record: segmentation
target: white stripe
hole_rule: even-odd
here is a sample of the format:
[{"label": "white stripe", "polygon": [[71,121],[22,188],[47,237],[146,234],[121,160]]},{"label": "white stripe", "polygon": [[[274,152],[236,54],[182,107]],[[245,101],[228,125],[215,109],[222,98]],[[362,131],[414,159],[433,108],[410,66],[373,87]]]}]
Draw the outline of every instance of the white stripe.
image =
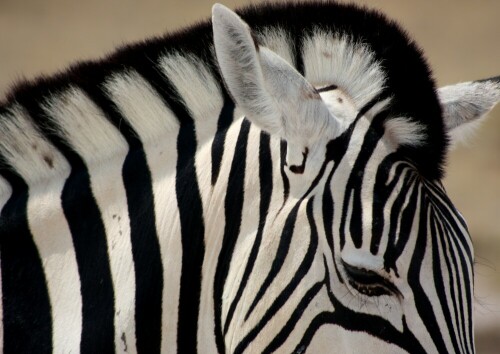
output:
[{"label": "white stripe", "polygon": [[123,151],[107,164],[104,168],[89,168],[92,190],[101,214],[105,229],[112,277],[113,281],[115,302],[115,314],[114,318],[115,328],[115,342],[116,348],[124,350],[122,336],[126,339],[128,353],[136,353],[135,341],[135,289],[136,285],[131,242],[130,222],[128,212],[126,193],[121,174],[123,164],[127,151]]},{"label": "white stripe", "polygon": [[45,140],[30,122],[26,114],[20,108],[16,107],[12,111],[12,116],[8,123],[4,119],[4,133],[12,139],[6,140],[3,148],[9,149],[12,154],[2,154],[7,157],[7,162],[18,172],[28,185],[29,189],[29,196],[27,210],[29,227],[43,263],[43,267],[46,278],[52,313],[53,348],[55,352],[79,352],[82,323],[80,287],[78,269],[71,234],[62,207],[60,198],[65,181],[69,174],[70,170],[69,164],[57,150]]},{"label": "white stripe", "polygon": [[160,250],[163,263],[163,276],[164,284],[162,304],[162,334],[161,353],[177,353],[177,314],[180,286],[180,278],[182,262],[182,247],[180,233],[180,223],[175,194],[175,175],[177,155],[176,147],[179,124],[175,116],[149,84],[135,72],[128,73],[115,76],[106,83],[105,87],[110,97],[115,103],[122,114],[139,136],[142,141],[152,179],[157,233],[159,237]]},{"label": "white stripe", "polygon": [[[219,220],[211,222],[211,216],[214,212],[212,205],[212,196],[221,202],[214,205],[224,205],[223,200],[219,200],[226,194],[215,195],[211,183],[212,160],[211,147],[217,128],[218,118],[223,107],[223,99],[219,84],[208,70],[202,65],[196,64],[200,60],[190,56],[185,57],[178,54],[173,54],[161,59],[160,67],[164,74],[173,84],[180,96],[194,121],[197,144],[197,150],[195,158],[195,166],[203,209],[203,218],[205,222],[205,241],[206,249],[217,249],[210,246],[216,240],[221,241],[224,228],[224,223]],[[217,254],[213,252],[205,257],[203,268],[201,297],[199,310],[198,341],[201,345],[197,350],[201,352],[216,352],[217,350],[214,339],[213,302],[213,278],[215,274]],[[220,176],[221,181],[225,181],[224,177]]]},{"label": "white stripe", "polygon": [[197,144],[195,163],[198,183],[200,188],[204,217],[206,220],[207,212],[208,200],[212,191],[211,186],[211,168],[212,164],[211,155],[211,144],[215,135],[217,130],[218,118],[223,106],[223,97],[218,83],[210,72],[202,65],[196,63],[200,61],[191,56],[184,57],[179,54],[174,54],[160,59],[160,67],[164,74],[173,84],[180,96],[194,121]]},{"label": "white stripe", "polygon": [[[179,54],[174,54],[161,59],[160,67],[164,74],[173,84],[180,96],[194,121],[197,144],[195,160],[195,166],[202,204],[205,223],[205,244],[207,250],[214,250],[219,248],[211,248],[210,244],[216,239],[221,239],[225,224],[219,220],[210,222],[210,213],[214,213],[211,201],[213,190],[211,186],[211,177],[212,165],[211,146],[217,130],[218,119],[224,103],[219,84],[208,70],[202,65],[196,63],[200,61],[193,56],[184,57]],[[202,274],[202,284],[199,314],[198,334],[199,352],[217,352],[214,336],[213,306],[213,280],[217,255],[213,253],[208,256],[209,266],[205,265],[205,256]],[[221,236],[216,238],[214,232]],[[224,205],[224,202],[215,205]],[[214,230],[209,230],[214,225]],[[207,274],[206,269],[210,269]]]},{"label": "white stripe", "polygon": [[[224,201],[226,196],[228,179],[237,139],[238,133],[241,128],[242,118],[240,118],[229,128],[226,137],[223,158],[221,162],[221,167],[218,180],[213,189],[212,196],[209,201],[204,207],[205,227],[205,248],[207,251],[203,260],[202,275],[202,283],[200,305],[200,314],[198,328],[198,336],[199,342],[198,351],[212,353],[217,351],[214,339],[214,307],[213,290],[215,273],[218,261],[219,253],[221,248],[225,225],[224,212]],[[203,154],[199,153],[197,157],[200,159],[209,154],[207,150]],[[206,350],[202,350],[205,346]]]},{"label": "white stripe", "polygon": [[[175,140],[176,134],[179,128],[179,124],[177,119],[170,109],[166,107],[159,95],[149,83],[136,72],[131,70],[124,73],[118,74],[112,77],[105,83],[104,87],[110,97],[114,100],[122,114],[136,132],[144,144],[155,143],[171,137]],[[171,151],[165,151],[166,154]]]},{"label": "white stripe", "polygon": [[[222,314],[223,324],[226,320],[229,307],[236,294],[246,266],[250,252],[255,241],[257,230],[256,226],[259,222],[260,190],[259,169],[256,165],[255,157],[259,156],[260,143],[249,143],[247,147],[247,156],[245,170],[244,198],[241,218],[240,232],[237,238],[237,242],[234,249],[234,254],[240,256],[232,258],[225,288],[224,287],[223,299],[229,299],[223,302]],[[260,138],[260,134],[261,130],[252,125],[248,137],[248,142],[258,142]],[[245,194],[250,192],[250,196]],[[252,192],[259,191],[256,193]]]},{"label": "white stripe", "polygon": [[[397,198],[400,195],[396,192],[403,190],[403,184],[407,174],[412,172],[408,169],[410,168],[405,168],[398,179],[392,193],[390,195],[385,205],[383,212],[384,228],[383,226],[382,236],[380,240],[377,254],[382,256],[386,253],[389,241],[389,233],[391,225],[390,219],[391,211]],[[392,182],[394,178],[395,171],[399,167],[400,163],[398,163],[393,165],[388,178],[386,182],[386,185]]]},{"label": "white stripe", "polygon": [[122,336],[127,337],[128,351],[132,353],[136,352],[135,343],[135,276],[130,235],[130,230],[126,194],[121,171],[128,150],[128,146],[124,138],[112,124],[105,120],[103,112],[98,109],[93,102],[78,90],[73,89],[68,92],[52,100],[46,109],[47,113],[57,121],[70,145],[82,156],[88,168],[92,192],[98,206],[105,227],[107,246],[114,289],[115,305],[114,321],[115,329],[115,345],[118,349],[123,347]]},{"label": "white stripe", "polygon": [[[176,53],[160,59],[159,67],[166,77],[172,82],[180,96],[184,102],[192,117],[196,120],[208,120],[216,125],[218,116],[222,107],[223,100],[219,84],[205,66],[198,64],[201,60],[193,56],[185,54],[183,55]],[[213,134],[205,134],[209,137],[213,137]]]}]

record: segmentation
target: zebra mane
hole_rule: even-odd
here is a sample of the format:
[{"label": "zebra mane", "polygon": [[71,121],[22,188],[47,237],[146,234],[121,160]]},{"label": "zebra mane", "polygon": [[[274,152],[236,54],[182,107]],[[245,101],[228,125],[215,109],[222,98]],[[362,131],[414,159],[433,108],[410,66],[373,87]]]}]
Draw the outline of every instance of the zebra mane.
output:
[{"label": "zebra mane", "polygon": [[[222,82],[215,59],[210,21],[205,21],[183,30],[123,47],[104,59],[79,63],[56,75],[17,84],[0,107],[0,174],[18,174],[32,176],[34,181],[56,174],[69,174],[66,160],[73,166],[81,163],[82,150],[88,155],[85,159],[103,163],[115,153],[156,140],[168,138],[168,134],[177,126],[217,115],[230,98]],[[391,97],[390,117],[411,119],[410,124],[425,132],[425,142],[400,147],[428,179],[440,178],[447,144],[439,105],[430,71],[419,49],[396,24],[377,12],[350,5],[319,1],[303,3],[281,3],[251,6],[238,12],[255,32],[258,41],[276,52],[292,64],[316,86],[335,84],[347,93],[359,109],[376,96]],[[216,134],[216,124],[197,136],[198,143]],[[107,107],[103,118],[102,107]],[[134,100],[141,103],[134,107]]]}]

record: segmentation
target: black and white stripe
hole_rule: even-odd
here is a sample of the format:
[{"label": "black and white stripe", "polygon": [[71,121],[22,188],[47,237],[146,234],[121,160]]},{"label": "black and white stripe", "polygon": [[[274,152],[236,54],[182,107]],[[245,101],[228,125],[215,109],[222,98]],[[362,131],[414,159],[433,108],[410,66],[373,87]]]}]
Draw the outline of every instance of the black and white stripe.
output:
[{"label": "black and white stripe", "polygon": [[[215,51],[209,22],[179,33],[124,48],[103,61],[83,63],[58,76],[18,86],[0,108],[0,189],[1,347],[6,353],[37,352],[228,353],[405,351],[411,353],[474,353],[472,326],[472,246],[465,222],[447,197],[439,181],[447,147],[447,126],[429,71],[417,48],[398,27],[377,13],[332,3],[268,5],[241,12],[255,33],[251,47],[258,54],[268,46],[315,88],[304,98],[323,102],[340,123],[335,135],[328,138],[323,146],[297,151],[293,140],[266,130],[247,108],[238,106],[239,99],[223,69],[226,64]],[[497,80],[484,81],[480,89],[498,90]],[[299,152],[302,165],[292,165],[293,152]],[[234,16],[223,10],[214,8],[214,16]]]}]

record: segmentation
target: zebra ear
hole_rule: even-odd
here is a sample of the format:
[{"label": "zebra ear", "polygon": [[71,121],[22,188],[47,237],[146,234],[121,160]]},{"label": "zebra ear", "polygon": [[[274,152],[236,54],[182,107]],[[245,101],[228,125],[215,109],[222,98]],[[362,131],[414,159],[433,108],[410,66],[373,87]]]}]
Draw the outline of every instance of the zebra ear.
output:
[{"label": "zebra ear", "polygon": [[298,151],[303,152],[297,155],[297,161],[303,161],[302,153],[322,136],[335,134],[337,125],[317,91],[306,79],[281,57],[265,47],[260,47],[247,24],[240,19],[235,13],[220,4],[215,4],[212,10],[212,15],[215,50],[219,67],[226,86],[238,106],[252,123],[271,134],[277,134],[283,138]]},{"label": "zebra ear", "polygon": [[443,116],[446,129],[450,137],[452,147],[466,139],[470,132],[474,130],[488,113],[500,100],[500,77],[497,77],[489,79],[462,83],[443,87],[438,90],[438,95],[443,111]]}]

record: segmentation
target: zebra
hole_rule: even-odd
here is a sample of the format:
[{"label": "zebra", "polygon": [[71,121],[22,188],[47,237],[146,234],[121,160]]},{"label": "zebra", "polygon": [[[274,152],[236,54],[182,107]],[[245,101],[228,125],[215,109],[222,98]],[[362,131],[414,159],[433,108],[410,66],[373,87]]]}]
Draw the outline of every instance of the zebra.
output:
[{"label": "zebra", "polygon": [[281,353],[473,353],[473,248],[466,224],[447,196],[441,181],[447,151],[500,100],[500,77],[436,88],[419,47],[394,23],[378,12],[333,2],[263,4],[235,12],[217,3],[212,10],[212,19],[177,33],[124,47],[103,60],[80,63],[58,75],[18,84],[0,106],[0,211],[1,347],[4,352]]}]

